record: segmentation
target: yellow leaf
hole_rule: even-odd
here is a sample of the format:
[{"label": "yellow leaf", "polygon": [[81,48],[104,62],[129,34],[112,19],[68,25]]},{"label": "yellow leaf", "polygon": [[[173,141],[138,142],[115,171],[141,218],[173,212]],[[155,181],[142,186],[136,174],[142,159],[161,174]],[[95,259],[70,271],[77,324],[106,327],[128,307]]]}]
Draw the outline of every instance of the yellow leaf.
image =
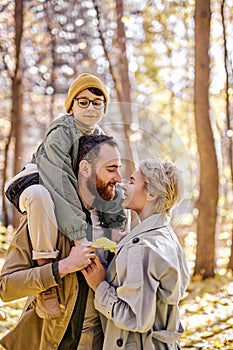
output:
[{"label": "yellow leaf", "polygon": [[219,340],[215,340],[214,345],[216,347],[219,349],[222,349],[224,347],[224,343],[223,345]]},{"label": "yellow leaf", "polygon": [[117,244],[111,240],[105,237],[101,237],[103,238],[98,238],[96,241],[91,244],[92,247],[97,248],[105,248],[103,249],[108,250],[115,253],[116,248]]},{"label": "yellow leaf", "polygon": [[212,335],[212,332],[206,331],[205,330],[202,334],[202,338],[207,338]]},{"label": "yellow leaf", "polygon": [[228,325],[233,326],[233,317],[229,319],[226,321],[227,326]]}]

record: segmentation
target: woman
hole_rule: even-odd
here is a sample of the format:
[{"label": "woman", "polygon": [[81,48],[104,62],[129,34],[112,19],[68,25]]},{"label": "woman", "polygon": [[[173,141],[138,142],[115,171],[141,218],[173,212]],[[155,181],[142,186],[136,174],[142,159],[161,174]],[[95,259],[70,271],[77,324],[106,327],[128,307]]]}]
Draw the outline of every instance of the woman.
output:
[{"label": "woman", "polygon": [[105,337],[103,350],[120,349],[171,350],[180,349],[178,339],[184,330],[180,323],[178,304],[183,296],[189,281],[188,269],[185,255],[168,221],[170,211],[180,197],[182,188],[179,173],[176,167],[168,162],[163,163],[158,159],[143,161],[131,177],[129,183],[124,187],[125,195],[123,207],[136,211],[140,219],[140,223],[126,236],[119,243],[115,257],[105,273],[97,257],[93,262],[83,273],[89,285],[95,292],[95,307],[103,316],[103,326]]}]

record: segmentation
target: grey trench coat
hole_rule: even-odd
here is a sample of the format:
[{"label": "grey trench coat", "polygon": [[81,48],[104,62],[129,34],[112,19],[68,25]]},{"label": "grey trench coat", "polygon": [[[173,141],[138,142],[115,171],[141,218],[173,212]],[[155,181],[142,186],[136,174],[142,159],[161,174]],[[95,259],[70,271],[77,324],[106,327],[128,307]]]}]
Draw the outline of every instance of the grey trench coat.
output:
[{"label": "grey trench coat", "polygon": [[180,349],[178,339],[183,332],[180,320],[178,304],[184,293],[189,282],[189,274],[185,255],[174,232],[165,217],[160,215],[153,215],[143,221],[128,234],[120,243],[117,250],[116,256],[108,268],[106,280],[99,285],[95,294],[95,307],[103,315],[102,322],[105,335],[103,350],[114,350],[118,349],[133,350],[171,350]]}]

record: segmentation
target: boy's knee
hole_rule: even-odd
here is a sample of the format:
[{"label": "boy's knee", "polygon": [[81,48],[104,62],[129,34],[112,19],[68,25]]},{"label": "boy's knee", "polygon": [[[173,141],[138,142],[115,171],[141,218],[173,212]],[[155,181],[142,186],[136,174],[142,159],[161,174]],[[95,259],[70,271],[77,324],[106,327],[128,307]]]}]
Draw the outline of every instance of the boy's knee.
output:
[{"label": "boy's knee", "polygon": [[23,191],[23,192],[20,199],[21,205],[25,206],[29,206],[34,204],[37,205],[41,206],[45,203],[49,204],[52,200],[50,194],[46,188],[42,185],[32,185]]}]

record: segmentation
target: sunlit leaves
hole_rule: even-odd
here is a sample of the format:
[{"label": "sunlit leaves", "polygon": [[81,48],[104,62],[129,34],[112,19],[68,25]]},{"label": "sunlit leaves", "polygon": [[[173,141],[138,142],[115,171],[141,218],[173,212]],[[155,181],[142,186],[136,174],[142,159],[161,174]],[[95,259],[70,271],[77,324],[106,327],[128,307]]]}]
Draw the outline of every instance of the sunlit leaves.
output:
[{"label": "sunlit leaves", "polygon": [[198,349],[196,348],[212,350],[221,349],[228,350],[232,349],[233,343],[233,330],[232,326],[233,322],[233,293],[228,291],[232,289],[233,283],[233,279],[231,275],[228,277],[224,276],[213,279],[207,279],[206,282],[193,280],[190,284],[186,298],[181,303],[181,316],[183,325],[185,329],[185,333],[181,338],[182,349]]}]

